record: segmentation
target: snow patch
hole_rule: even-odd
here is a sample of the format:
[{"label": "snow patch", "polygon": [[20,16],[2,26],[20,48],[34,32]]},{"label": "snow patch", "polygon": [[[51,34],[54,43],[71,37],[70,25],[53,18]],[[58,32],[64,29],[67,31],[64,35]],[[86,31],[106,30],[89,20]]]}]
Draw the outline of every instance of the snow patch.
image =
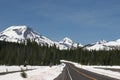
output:
[{"label": "snow patch", "polygon": [[[25,71],[25,73],[26,73],[28,77],[26,78],[22,78],[20,74],[22,72],[13,73],[4,75],[0,75],[0,80],[52,80],[58,76],[59,76],[59,75],[62,71],[65,66],[65,64],[60,64],[62,65],[51,66],[53,67],[45,66],[27,66],[27,68],[31,69],[35,69],[30,71]],[[14,71],[22,69],[20,68],[22,67],[26,69],[25,67],[21,66],[0,66],[0,70],[3,70],[0,72],[6,72],[6,67],[8,70],[9,71]]]}]

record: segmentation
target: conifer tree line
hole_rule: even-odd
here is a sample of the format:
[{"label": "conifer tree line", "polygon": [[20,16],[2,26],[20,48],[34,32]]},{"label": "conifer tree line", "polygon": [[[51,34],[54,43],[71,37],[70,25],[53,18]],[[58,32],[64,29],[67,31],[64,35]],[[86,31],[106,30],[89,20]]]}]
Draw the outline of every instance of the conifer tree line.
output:
[{"label": "conifer tree line", "polygon": [[0,65],[25,65],[23,64],[30,65],[53,65],[60,64],[60,60],[67,60],[77,62],[86,65],[120,65],[120,50],[118,49],[111,50],[107,51],[106,50],[94,51],[95,50],[91,51],[85,50],[79,47],[76,49],[63,50],[59,50],[55,45],[50,47],[49,47],[46,45],[39,45],[35,42],[31,42],[29,39],[27,42],[27,44],[23,43],[14,43],[10,42],[0,41]]}]

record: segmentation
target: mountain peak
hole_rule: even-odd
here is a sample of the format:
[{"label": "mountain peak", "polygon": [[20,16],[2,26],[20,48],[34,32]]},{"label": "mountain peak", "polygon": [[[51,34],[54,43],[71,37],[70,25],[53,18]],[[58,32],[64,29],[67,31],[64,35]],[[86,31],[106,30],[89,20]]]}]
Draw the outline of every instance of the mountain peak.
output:
[{"label": "mountain peak", "polygon": [[11,26],[3,31],[10,31],[16,29],[21,29],[22,30],[27,29],[27,26],[23,25],[24,26]]},{"label": "mountain peak", "polygon": [[26,39],[28,33],[32,32],[32,29],[24,25],[22,26],[12,26],[6,29],[0,33],[1,36],[0,37],[2,36],[3,38],[3,36],[6,37],[4,36],[11,38],[17,38],[22,39]]},{"label": "mountain peak", "polygon": [[70,45],[74,44],[73,43],[73,42],[70,38],[66,37],[62,39],[59,43],[62,43]]},{"label": "mountain peak", "polygon": [[49,44],[47,45],[51,46],[55,43],[54,42],[46,37],[43,36],[35,32],[30,28],[26,26],[12,26],[6,29],[0,33],[0,40],[4,40],[10,42],[19,42],[20,43],[26,41],[28,39],[30,39],[32,42],[34,40],[35,41],[39,44],[43,45],[44,44]]},{"label": "mountain peak", "polygon": [[62,39],[64,40],[72,40],[70,38],[66,37],[64,38]]},{"label": "mountain peak", "polygon": [[104,44],[108,42],[105,40],[101,40],[95,43],[98,44]]},{"label": "mountain peak", "polygon": [[60,41],[58,42],[62,45],[64,45],[68,47],[69,49],[73,47],[76,48],[79,46],[80,47],[84,46],[78,43],[73,42],[70,38],[66,37],[64,38]]}]

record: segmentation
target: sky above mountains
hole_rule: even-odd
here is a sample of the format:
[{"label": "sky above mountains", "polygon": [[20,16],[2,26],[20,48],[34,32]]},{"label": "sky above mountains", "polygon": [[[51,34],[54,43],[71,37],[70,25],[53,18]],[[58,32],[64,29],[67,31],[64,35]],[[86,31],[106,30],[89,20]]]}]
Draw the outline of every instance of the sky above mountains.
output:
[{"label": "sky above mountains", "polygon": [[15,25],[25,25],[32,28],[32,29],[53,40],[58,41],[67,36],[68,37],[70,37],[73,41],[82,43],[83,44],[92,43],[97,41],[101,39],[111,40],[115,40],[119,38],[120,38],[120,0],[0,0],[0,31],[1,31],[10,26]]}]

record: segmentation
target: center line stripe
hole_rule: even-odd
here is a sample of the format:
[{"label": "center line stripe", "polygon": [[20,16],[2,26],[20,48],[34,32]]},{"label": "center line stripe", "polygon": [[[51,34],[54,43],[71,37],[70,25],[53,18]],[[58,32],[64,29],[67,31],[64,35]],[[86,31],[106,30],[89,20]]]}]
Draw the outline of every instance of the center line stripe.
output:
[{"label": "center line stripe", "polygon": [[70,68],[74,70],[77,72],[85,77],[86,77],[92,80],[98,80],[86,74],[79,71],[72,67]]},{"label": "center line stripe", "polygon": [[68,69],[67,67],[67,71],[70,78],[70,80],[72,80],[72,78]]}]

